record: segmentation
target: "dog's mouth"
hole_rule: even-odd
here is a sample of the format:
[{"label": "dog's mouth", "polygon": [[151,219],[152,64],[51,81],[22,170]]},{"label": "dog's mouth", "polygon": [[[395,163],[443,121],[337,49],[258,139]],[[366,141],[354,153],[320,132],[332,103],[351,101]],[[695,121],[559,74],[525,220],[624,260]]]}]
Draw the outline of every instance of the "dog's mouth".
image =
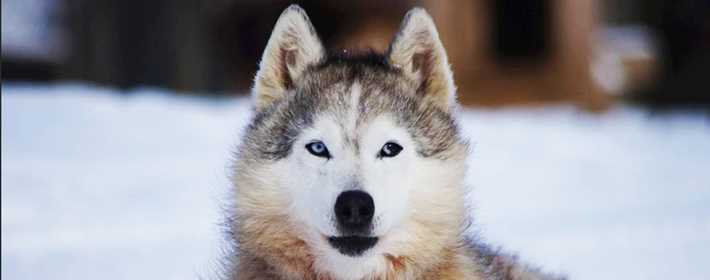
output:
[{"label": "dog's mouth", "polygon": [[356,236],[332,236],[328,238],[328,242],[342,254],[349,256],[357,256],[361,255],[367,250],[375,246],[378,241],[378,237]]}]

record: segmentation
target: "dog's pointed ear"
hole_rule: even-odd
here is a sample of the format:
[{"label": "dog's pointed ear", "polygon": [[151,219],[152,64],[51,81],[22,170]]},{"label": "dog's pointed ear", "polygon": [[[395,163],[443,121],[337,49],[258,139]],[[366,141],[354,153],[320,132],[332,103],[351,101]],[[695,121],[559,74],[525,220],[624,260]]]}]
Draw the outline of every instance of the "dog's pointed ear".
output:
[{"label": "dog's pointed ear", "polygon": [[455,86],[453,82],[453,76],[449,66],[444,47],[439,38],[436,28],[432,19],[423,8],[413,8],[406,15],[401,25],[400,30],[390,45],[387,55],[390,64],[400,69],[417,84],[417,93],[423,96],[425,100],[433,103],[445,111],[450,111],[455,105]]},{"label": "dog's pointed ear", "polygon": [[279,17],[266,47],[257,72],[253,89],[256,108],[261,109],[266,107],[283,96],[292,89],[307,67],[320,61],[324,55],[324,49],[305,11],[297,5],[290,5]]}]

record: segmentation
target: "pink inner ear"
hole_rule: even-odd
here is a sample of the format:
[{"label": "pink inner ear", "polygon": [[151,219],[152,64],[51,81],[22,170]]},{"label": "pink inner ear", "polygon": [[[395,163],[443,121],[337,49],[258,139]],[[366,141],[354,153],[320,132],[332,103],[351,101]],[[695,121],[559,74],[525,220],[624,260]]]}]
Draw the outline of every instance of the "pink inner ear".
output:
[{"label": "pink inner ear", "polygon": [[412,57],[412,72],[419,72],[420,85],[417,90],[417,93],[423,95],[427,94],[429,81],[432,77],[432,55],[433,55],[431,50],[427,50],[423,52],[416,52]]},{"label": "pink inner ear", "polygon": [[424,75],[428,76],[431,68],[432,51],[425,51],[423,52],[419,52],[415,53],[412,57],[412,72],[420,71],[425,79]]},{"label": "pink inner ear", "polygon": [[290,67],[291,67],[295,66],[296,62],[296,55],[294,50],[289,50],[283,49],[281,50],[285,52],[284,56],[285,60],[285,63]]},{"label": "pink inner ear", "polygon": [[279,72],[280,72],[279,77],[281,79],[281,83],[285,89],[291,89],[293,85],[293,81],[289,71],[289,67],[293,67],[296,62],[296,56],[295,51],[286,49],[282,47],[280,50],[281,56],[281,60]]}]

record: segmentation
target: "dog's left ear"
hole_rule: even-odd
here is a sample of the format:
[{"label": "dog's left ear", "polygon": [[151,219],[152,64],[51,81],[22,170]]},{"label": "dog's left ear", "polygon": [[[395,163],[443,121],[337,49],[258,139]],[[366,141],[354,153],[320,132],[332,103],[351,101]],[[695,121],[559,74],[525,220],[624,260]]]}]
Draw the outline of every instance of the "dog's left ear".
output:
[{"label": "dog's left ear", "polygon": [[423,8],[414,8],[407,13],[402,23],[400,30],[391,44],[387,53],[387,57],[390,64],[400,69],[410,78],[417,83],[417,94],[422,95],[424,99],[435,104],[445,111],[450,111],[455,105],[455,86],[444,48],[439,38],[436,28],[432,19]]}]

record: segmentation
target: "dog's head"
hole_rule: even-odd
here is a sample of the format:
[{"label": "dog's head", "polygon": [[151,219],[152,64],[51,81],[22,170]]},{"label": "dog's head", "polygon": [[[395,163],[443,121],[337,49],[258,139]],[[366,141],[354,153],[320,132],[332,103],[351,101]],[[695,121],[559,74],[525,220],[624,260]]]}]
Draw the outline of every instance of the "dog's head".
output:
[{"label": "dog's head", "polygon": [[394,269],[420,269],[433,262],[432,258],[457,242],[464,216],[464,189],[462,185],[467,148],[459,133],[451,113],[456,110],[454,84],[445,53],[432,20],[423,9],[414,9],[407,14],[399,32],[384,55],[352,55],[345,53],[327,54],[305,12],[296,6],[287,8],[277,22],[262,58],[253,89],[256,115],[248,128],[239,150],[235,176],[239,241],[243,246],[274,263],[294,264],[301,258],[317,271],[341,278],[357,278]]}]

